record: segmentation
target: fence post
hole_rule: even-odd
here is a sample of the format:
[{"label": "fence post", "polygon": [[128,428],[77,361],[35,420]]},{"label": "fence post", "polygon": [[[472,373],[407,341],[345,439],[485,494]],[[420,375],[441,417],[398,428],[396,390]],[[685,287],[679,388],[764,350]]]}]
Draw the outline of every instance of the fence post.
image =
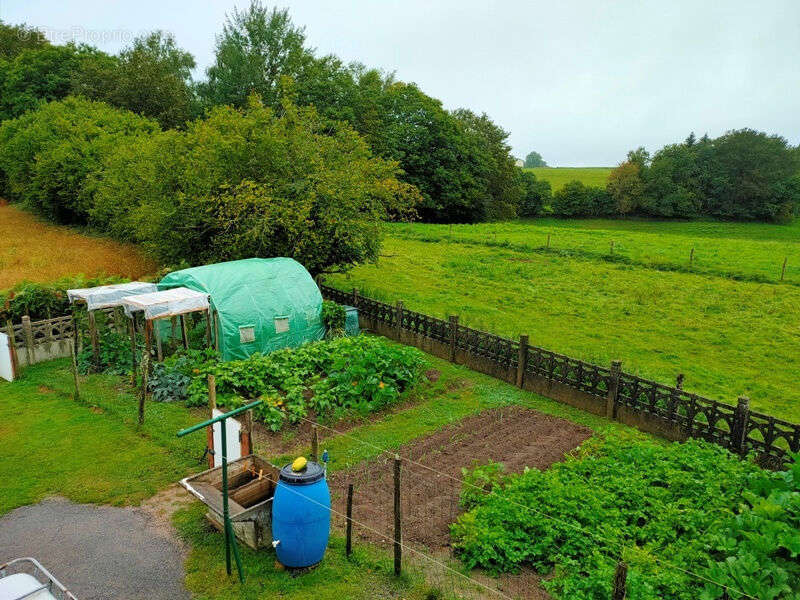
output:
[{"label": "fence post", "polygon": [[782,266],[781,273],[780,281],[784,281],[786,267],[787,265],[788,257],[787,255],[784,259]]},{"label": "fence post", "polygon": [[23,315],[22,320],[24,342],[26,349],[27,364],[30,365],[34,364],[34,352],[33,337],[30,317],[27,315]]},{"label": "fence post", "polygon": [[311,460],[316,463],[318,459],[318,447],[319,443],[318,432],[318,428],[316,424],[312,424],[311,454]]},{"label": "fence post", "polygon": [[685,377],[684,373],[679,373],[676,377],[676,383],[675,387],[680,390],[682,390]]},{"label": "fence post", "polygon": [[73,375],[74,385],[74,389],[73,398],[76,402],[80,399],[79,384],[78,370],[77,359],[77,350],[74,341],[70,339],[71,359],[71,366]]},{"label": "fence post", "polygon": [[352,306],[356,308],[358,308],[359,293],[358,289],[354,287],[352,290]]},{"label": "fence post", "polygon": [[349,482],[348,486],[346,512],[346,556],[349,557],[352,552],[352,515],[353,489],[353,484]]},{"label": "fence post", "polygon": [[613,586],[611,600],[624,600],[626,596],[627,565],[623,561],[618,561],[616,568],[613,582]]},{"label": "fence post", "polygon": [[[209,408],[210,419],[214,417],[214,411],[216,408],[216,389],[215,376],[212,374],[208,374],[208,386]],[[208,468],[210,469],[214,468],[214,450],[213,425],[209,425],[207,428],[207,449],[209,450],[208,455]]]},{"label": "fence post", "polygon": [[746,451],[746,445],[745,443],[750,412],[749,405],[749,398],[740,395],[734,415],[734,424],[732,429],[731,444],[731,451],[743,455]]},{"label": "fence post", "polygon": [[455,362],[456,358],[456,352],[457,330],[459,318],[457,315],[449,315],[450,335],[450,362]]},{"label": "fence post", "polygon": [[140,426],[144,423],[145,413],[145,405],[148,383],[148,372],[150,359],[149,350],[144,350],[141,363],[142,377],[142,386],[139,400],[138,415],[138,422]]},{"label": "fence post", "polygon": [[401,470],[401,460],[399,455],[395,454],[394,461],[394,573],[399,576],[401,572],[402,544],[401,521],[400,480]]},{"label": "fence post", "polygon": [[15,380],[18,375],[19,371],[19,361],[17,353],[15,336],[12,321],[9,319],[6,324],[6,332],[8,336],[9,349],[11,358],[12,376]]},{"label": "fence post", "polygon": [[520,335],[519,342],[519,347],[518,362],[516,378],[516,383],[517,387],[523,387],[525,372],[527,363],[529,335]]},{"label": "fence post", "polygon": [[606,417],[610,419],[616,419],[616,406],[618,399],[619,381],[621,372],[622,362],[618,360],[613,360],[611,363],[610,376],[606,405]]},{"label": "fence post", "polygon": [[397,301],[396,306],[396,313],[395,317],[396,321],[396,340],[399,341],[401,340],[402,328],[403,306],[403,301]]}]

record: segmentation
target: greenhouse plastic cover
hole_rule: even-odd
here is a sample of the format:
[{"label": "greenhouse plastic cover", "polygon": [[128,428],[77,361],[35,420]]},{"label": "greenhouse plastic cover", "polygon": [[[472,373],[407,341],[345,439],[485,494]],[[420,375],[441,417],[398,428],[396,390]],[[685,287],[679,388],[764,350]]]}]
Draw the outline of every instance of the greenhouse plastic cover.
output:
[{"label": "greenhouse plastic cover", "polygon": [[70,303],[80,300],[86,301],[88,311],[117,306],[121,306],[123,298],[134,295],[138,295],[157,291],[157,287],[155,283],[139,282],[133,282],[67,290],[68,299]]},{"label": "greenhouse plastic cover", "polygon": [[210,294],[212,308],[217,314],[220,337],[220,351],[224,360],[243,359],[256,352],[266,353],[285,347],[295,347],[310,341],[323,339],[324,327],[321,320],[322,295],[312,277],[301,264],[291,258],[278,258],[266,259],[253,258],[190,268],[168,274],[158,283],[160,290],[182,286]]},{"label": "greenhouse plastic cover", "polygon": [[181,287],[173,289],[126,297],[122,301],[126,314],[131,317],[134,312],[144,311],[145,318],[149,320],[180,315],[186,313],[208,309],[209,305],[208,294]]}]

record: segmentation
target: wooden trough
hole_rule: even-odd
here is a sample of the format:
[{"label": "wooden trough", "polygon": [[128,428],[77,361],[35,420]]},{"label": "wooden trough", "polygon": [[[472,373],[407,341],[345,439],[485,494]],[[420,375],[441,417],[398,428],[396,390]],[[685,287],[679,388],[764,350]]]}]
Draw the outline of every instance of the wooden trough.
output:
[{"label": "wooden trough", "polygon": [[[235,535],[243,543],[255,550],[271,545],[272,539],[271,521],[272,511],[272,502],[279,475],[279,469],[270,463],[253,454],[228,463],[229,506],[230,516]],[[203,502],[209,509],[206,516],[216,528],[223,530],[223,522],[222,468],[220,466],[180,480],[181,485]]]}]

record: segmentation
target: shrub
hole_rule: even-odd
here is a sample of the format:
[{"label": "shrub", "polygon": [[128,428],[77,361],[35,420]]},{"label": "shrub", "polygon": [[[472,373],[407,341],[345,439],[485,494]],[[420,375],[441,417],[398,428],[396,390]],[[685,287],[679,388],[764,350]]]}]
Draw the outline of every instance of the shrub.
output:
[{"label": "shrub", "polygon": [[344,306],[332,301],[325,300],[322,304],[322,311],[321,315],[323,324],[326,329],[326,337],[339,337],[344,334],[346,319],[346,310]]},{"label": "shrub", "polygon": [[552,197],[550,182],[537,180],[535,174],[529,171],[522,171],[521,176],[524,189],[524,194],[519,207],[518,214],[522,217],[535,217],[541,214],[542,210],[550,201]]},{"label": "shrub", "polygon": [[[117,331],[110,327],[98,327],[99,353],[99,364],[95,369],[93,350],[89,339],[85,338],[82,341],[82,349],[78,356],[78,367],[80,372],[85,374],[94,371],[117,375],[125,375],[130,373],[132,364],[130,337]],[[140,360],[144,346],[139,342],[137,349],[137,361]]]},{"label": "shrub", "polygon": [[505,467],[502,463],[498,463],[490,460],[485,464],[480,464],[475,460],[472,469],[462,468],[463,484],[459,499],[460,506],[466,510],[474,508],[483,502],[487,494],[500,487],[505,479]]}]

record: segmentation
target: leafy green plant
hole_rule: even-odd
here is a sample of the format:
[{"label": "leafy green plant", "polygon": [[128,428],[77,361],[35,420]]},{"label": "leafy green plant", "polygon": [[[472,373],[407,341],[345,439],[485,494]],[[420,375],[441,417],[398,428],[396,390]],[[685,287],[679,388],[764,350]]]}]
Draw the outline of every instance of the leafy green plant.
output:
[{"label": "leafy green plant", "polygon": [[185,371],[184,367],[188,364],[189,360],[187,356],[182,356],[173,361],[154,364],[152,373],[148,381],[148,386],[152,399],[159,402],[185,402],[187,397],[187,388],[192,379]]},{"label": "leafy green plant", "polygon": [[341,337],[344,333],[346,318],[346,309],[341,305],[332,301],[325,300],[322,304],[321,318],[326,330],[326,337],[330,338]]},{"label": "leafy green plant", "polygon": [[397,345],[376,337],[359,336],[340,338],[307,344],[298,348],[281,350],[265,355],[256,354],[245,360],[220,363],[215,357],[195,355],[196,360],[181,367],[183,373],[191,375],[191,381],[187,387],[187,404],[194,406],[206,405],[207,399],[207,375],[215,374],[219,405],[226,406],[244,399],[264,398],[266,402],[256,409],[256,416],[276,432],[286,422],[297,423],[312,411],[319,416],[339,417],[349,412],[364,415],[394,403],[421,379],[425,363],[422,353],[414,348]]},{"label": "leafy green plant", "polygon": [[471,469],[462,467],[462,475],[464,484],[461,491],[459,501],[461,507],[467,510],[471,509],[480,504],[488,493],[492,492],[495,488],[501,486],[505,477],[505,467],[503,463],[489,461],[484,465],[475,460]]},{"label": "leafy green plant", "polygon": [[[98,330],[99,344],[99,364],[97,370],[101,372],[120,375],[129,374],[131,369],[131,351],[130,338],[110,327],[103,327]],[[89,339],[83,339],[82,349],[78,356],[78,367],[80,372],[84,374],[95,370],[93,350]],[[138,358],[145,347],[138,342]]]},{"label": "leafy green plant", "polygon": [[[622,555],[629,566],[629,595],[638,599],[653,600],[664,598],[712,600],[723,596],[723,588],[706,580],[730,586],[730,598],[742,598],[738,590],[754,597],[780,600],[795,598],[800,590],[800,469],[796,464],[784,473],[768,473],[714,445],[698,441],[665,445],[628,434],[614,433],[587,441],[574,455],[544,471],[534,469],[506,476],[496,483],[497,466],[479,465],[469,472],[466,481],[491,488],[492,494],[473,493],[465,488],[468,509],[451,527],[454,545],[467,567],[479,566],[495,573],[516,571],[526,565],[543,574],[553,573],[543,584],[557,598],[609,597],[616,560]],[[705,580],[686,573],[699,573]]]}]

